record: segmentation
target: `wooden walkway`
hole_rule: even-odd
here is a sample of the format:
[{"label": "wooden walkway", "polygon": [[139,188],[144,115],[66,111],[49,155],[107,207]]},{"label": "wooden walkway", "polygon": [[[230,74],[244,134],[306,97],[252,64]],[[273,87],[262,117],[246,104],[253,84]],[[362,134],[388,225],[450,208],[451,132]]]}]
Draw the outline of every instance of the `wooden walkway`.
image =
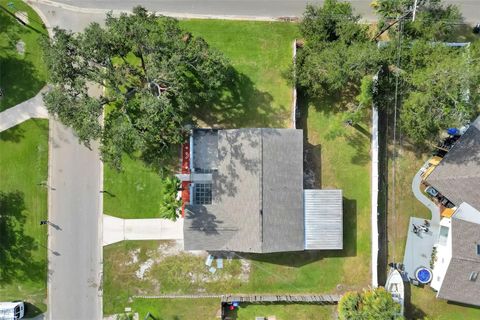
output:
[{"label": "wooden walkway", "polygon": [[224,295],[221,297],[222,301],[228,303],[235,302],[258,303],[276,303],[278,302],[295,304],[296,303],[328,304],[337,304],[340,299],[341,299],[342,295],[298,295],[293,295]]},{"label": "wooden walkway", "polygon": [[277,302],[294,304],[297,303],[326,304],[337,304],[342,296],[340,295],[321,295],[299,294],[289,295],[245,294],[228,295],[210,294],[186,295],[164,294],[166,295],[144,296],[133,296],[133,298],[152,299],[193,299],[216,298],[220,298],[222,303],[230,303],[234,302],[247,303],[279,303]]}]

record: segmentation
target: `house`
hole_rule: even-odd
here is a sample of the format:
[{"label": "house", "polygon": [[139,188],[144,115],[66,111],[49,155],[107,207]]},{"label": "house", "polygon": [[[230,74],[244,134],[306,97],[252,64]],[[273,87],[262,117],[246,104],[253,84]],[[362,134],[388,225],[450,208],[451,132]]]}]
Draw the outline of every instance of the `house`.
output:
[{"label": "house", "polygon": [[437,297],[451,301],[473,305],[480,306],[480,278],[478,277],[480,272],[480,212],[466,203],[462,203],[456,211],[451,219],[445,218],[441,220],[439,239],[436,248],[436,259],[433,270],[433,276],[431,287],[437,291]]},{"label": "house", "polygon": [[433,272],[431,287],[437,291],[437,297],[451,301],[473,305],[480,306],[480,279],[477,279],[480,271],[480,124],[480,116],[469,127],[453,146],[430,174],[426,177],[425,182],[437,190],[453,204],[452,213],[447,215],[442,214],[436,242],[434,246]]},{"label": "house", "polygon": [[432,186],[453,203],[457,206],[465,202],[480,210],[480,116],[469,126],[467,131],[463,134],[437,166],[426,179],[427,183]]},{"label": "house", "polygon": [[186,250],[229,251],[260,253],[312,250],[343,249],[343,206],[341,190],[303,190],[303,130],[289,129],[248,128],[223,130],[209,129],[196,129],[192,131],[189,144],[190,156],[190,173],[177,176],[189,184],[189,201],[184,208],[184,245]]}]

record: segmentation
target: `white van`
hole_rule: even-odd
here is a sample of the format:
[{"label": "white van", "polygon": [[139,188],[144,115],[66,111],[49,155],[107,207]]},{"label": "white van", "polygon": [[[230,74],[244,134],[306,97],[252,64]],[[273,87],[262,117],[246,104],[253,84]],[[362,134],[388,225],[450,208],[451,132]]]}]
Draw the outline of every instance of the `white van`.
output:
[{"label": "white van", "polygon": [[24,317],[25,309],[24,303],[20,301],[15,301],[17,302],[0,302],[0,320],[14,320],[21,319]]}]

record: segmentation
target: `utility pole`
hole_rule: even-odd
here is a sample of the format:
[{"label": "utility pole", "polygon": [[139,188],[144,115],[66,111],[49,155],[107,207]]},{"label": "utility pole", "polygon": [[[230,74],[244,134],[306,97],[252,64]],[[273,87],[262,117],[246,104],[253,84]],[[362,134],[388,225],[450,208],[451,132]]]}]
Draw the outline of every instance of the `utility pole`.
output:
[{"label": "utility pole", "polygon": [[414,3],[413,9],[412,22],[416,21],[415,20],[416,14],[417,4],[418,0],[415,0]]}]

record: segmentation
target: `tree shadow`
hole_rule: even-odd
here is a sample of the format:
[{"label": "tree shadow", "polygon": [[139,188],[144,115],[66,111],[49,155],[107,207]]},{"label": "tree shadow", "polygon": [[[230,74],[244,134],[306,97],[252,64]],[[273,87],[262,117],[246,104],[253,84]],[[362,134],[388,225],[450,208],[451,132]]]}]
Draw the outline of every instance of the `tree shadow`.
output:
[{"label": "tree shadow", "polygon": [[296,123],[296,129],[303,129],[304,160],[303,164],[304,176],[304,189],[321,189],[322,184],[321,173],[321,168],[322,164],[321,159],[321,150],[322,148],[320,144],[316,145],[309,142],[308,135],[308,123],[307,123],[309,111],[308,103],[303,95],[299,95],[297,101],[300,114]]},{"label": "tree shadow", "polygon": [[[10,55],[0,57],[0,70],[2,70],[2,75],[0,78],[0,86],[3,90],[3,96],[0,100],[0,111],[16,105],[33,97],[41,90],[44,85],[44,81],[41,80],[37,70],[31,62],[15,54],[8,54]],[[4,49],[0,47],[0,51]]]},{"label": "tree shadow", "polygon": [[249,253],[243,253],[235,254],[236,257],[240,257],[252,260],[293,267],[297,268],[326,258],[339,257],[352,257],[357,255],[357,201],[352,199],[343,198],[343,250],[312,250],[292,252],[266,253],[261,254]]},{"label": "tree shadow", "polygon": [[17,143],[21,141],[24,137],[25,130],[20,126],[17,125],[4,131],[0,133],[0,141],[4,141]]},{"label": "tree shadow", "polygon": [[405,318],[408,319],[423,319],[426,317],[426,313],[415,305],[412,302],[411,286],[410,282],[404,282],[404,294],[405,314]]},{"label": "tree shadow", "polygon": [[0,191],[0,211],[2,214],[0,217],[0,264],[2,267],[0,270],[0,284],[10,284],[25,280],[34,281],[42,280],[44,277],[44,265],[43,261],[35,260],[32,253],[39,248],[35,239],[25,233],[26,214],[26,210],[23,193],[17,191],[6,193]]},{"label": "tree shadow", "polygon": [[345,138],[348,145],[355,149],[355,153],[351,159],[351,163],[362,166],[367,164],[371,159],[369,150],[370,138],[371,137],[367,138],[362,134],[357,131],[355,131],[346,134]]},{"label": "tree shadow", "polygon": [[192,111],[195,118],[211,127],[239,128],[244,127],[282,127],[285,125],[284,120],[284,115],[279,113],[279,108],[273,107],[273,98],[271,94],[258,90],[254,82],[246,75],[230,67],[228,74],[228,79],[223,88],[218,90],[218,96],[204,106],[198,106]]},{"label": "tree shadow", "polygon": [[[0,100],[0,111],[24,101],[36,95],[44,85],[44,81],[41,80],[38,71],[29,59],[33,59],[29,56],[35,54],[36,56],[39,52],[32,52],[29,46],[34,40],[29,41],[25,40],[32,37],[32,32],[28,29],[32,29],[37,32],[43,33],[29,25],[25,26],[18,22],[14,14],[0,9],[0,37],[7,40],[0,45],[0,67],[1,73],[0,82],[0,86],[3,90],[4,95]],[[16,52],[16,43],[21,39],[28,43],[24,57]]]},{"label": "tree shadow", "polygon": [[218,225],[223,223],[223,221],[217,219],[216,215],[209,213],[206,207],[202,205],[195,205],[193,206],[187,205],[185,210],[187,214],[186,215],[185,220],[191,221],[190,224],[190,229],[198,230],[202,232],[206,235],[216,235],[220,233],[217,231]]}]

